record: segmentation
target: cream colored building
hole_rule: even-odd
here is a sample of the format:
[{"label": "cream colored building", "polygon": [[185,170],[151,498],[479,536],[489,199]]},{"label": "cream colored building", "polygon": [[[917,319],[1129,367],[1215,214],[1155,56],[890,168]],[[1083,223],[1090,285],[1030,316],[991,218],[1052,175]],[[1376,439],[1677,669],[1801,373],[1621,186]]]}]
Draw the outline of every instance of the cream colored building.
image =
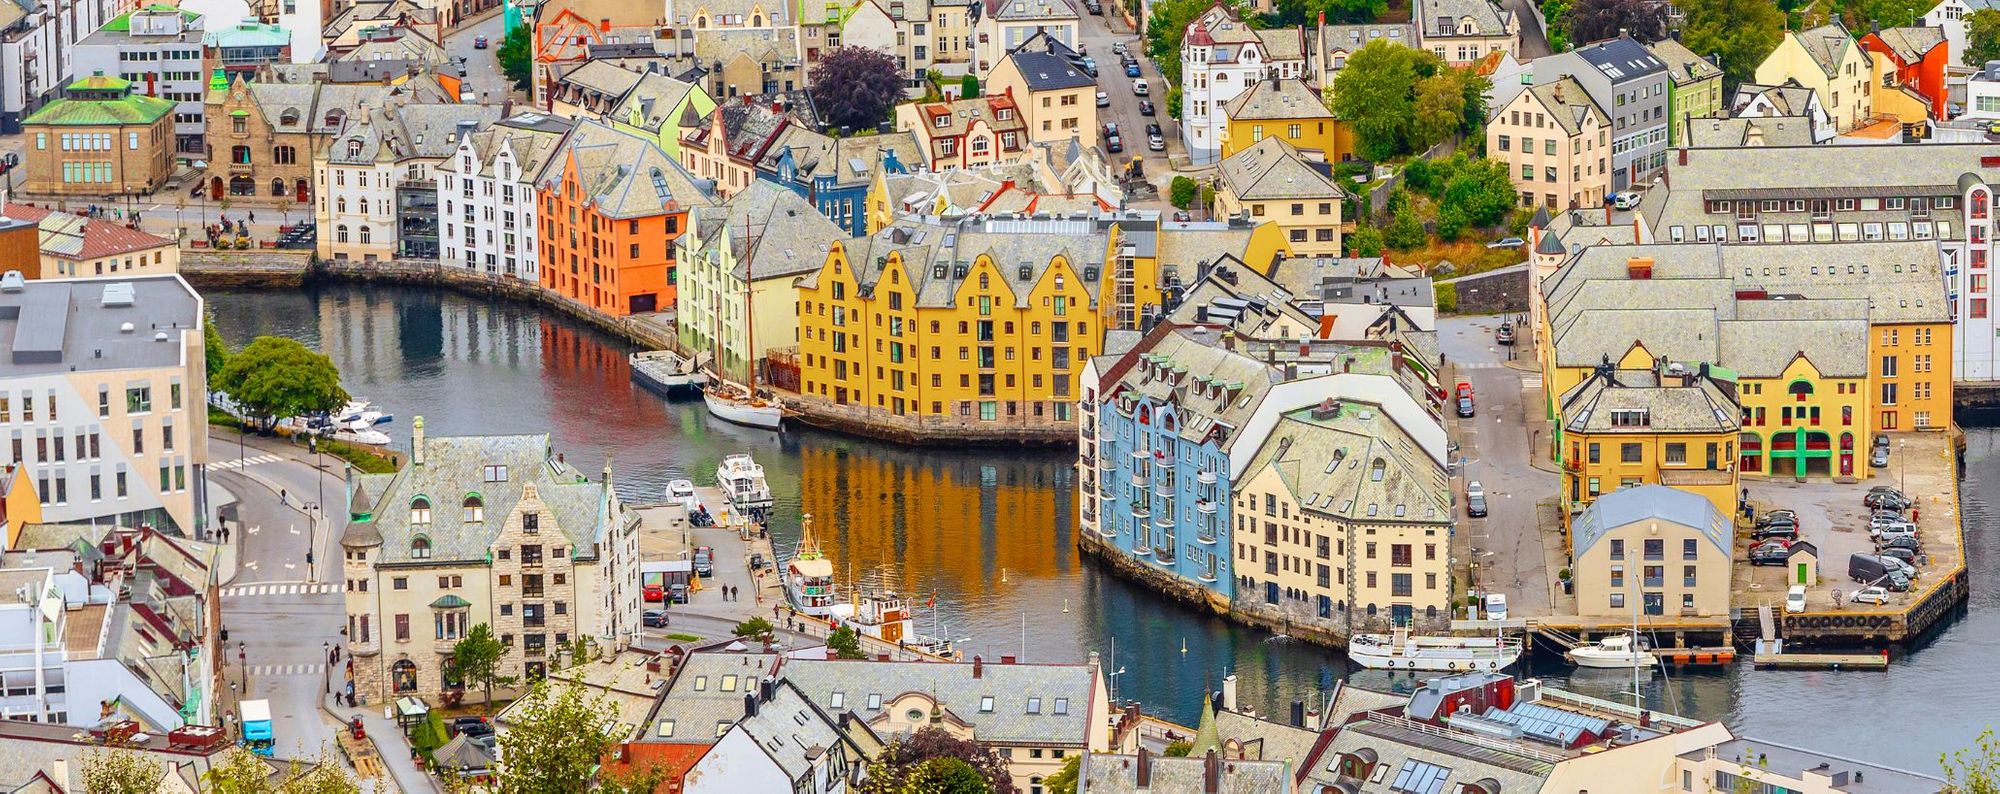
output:
[{"label": "cream colored building", "polygon": [[1487,128],[1487,156],[1506,165],[1523,207],[1538,206],[1554,209],[1600,207],[1611,184],[1609,118],[1574,77],[1565,77],[1518,92],[1513,99],[1491,115]]},{"label": "cream colored building", "polygon": [[1072,49],[1080,45],[1081,26],[1080,17],[1070,0],[973,0],[984,4],[983,11],[973,24],[974,55],[973,74],[984,74],[996,67],[1005,55],[1041,33]]},{"label": "cream colored building", "polygon": [[316,191],[315,216],[318,228],[318,253],[324,259],[373,261],[400,257],[434,259],[439,256],[440,208],[434,170],[457,153],[460,138],[500,120],[501,106],[439,103],[406,105],[357,113],[314,154],[313,166]]},{"label": "cream colored building", "polygon": [[209,456],[202,299],[177,275],[33,280],[16,286],[0,279],[0,332],[13,341],[13,354],[0,365],[0,431],[12,435],[11,462],[27,467],[45,522],[152,527],[181,537],[193,537],[205,512],[205,471]]},{"label": "cream colored building", "polygon": [[1340,387],[1340,398],[1266,417],[1262,411],[1245,424],[1248,433],[1270,429],[1236,476],[1231,542],[1236,604],[1251,611],[1274,611],[1303,623],[1318,621],[1332,627],[1385,629],[1391,625],[1435,626],[1449,618],[1454,594],[1450,563],[1453,516],[1441,427],[1386,375],[1343,374],[1331,376],[1357,385]]},{"label": "cream colored building", "polygon": [[1294,255],[1341,256],[1343,203],[1345,194],[1335,182],[1313,165],[1297,148],[1275,135],[1256,143],[1220,162],[1215,190],[1215,212],[1224,216],[1246,215],[1252,223],[1274,223],[1283,230]]},{"label": "cream colored building", "polygon": [[1012,96],[1026,122],[1028,141],[1032,143],[1048,142],[1065,144],[1074,138],[1088,144],[1096,140],[1098,119],[1095,97],[1097,81],[1059,55],[1030,49],[1008,54],[987,76],[982,91],[987,94],[1006,94]]},{"label": "cream colored building", "polygon": [[403,694],[432,699],[465,686],[445,677],[445,659],[473,626],[486,624],[505,648],[500,673],[528,682],[572,661],[571,644],[583,639],[605,651],[635,639],[641,625],[636,518],[616,497],[607,469],[595,482],[553,452],[546,435],[426,438],[418,416],[406,465],[396,473],[356,476],[348,486],[350,522],[342,538],[347,650],[354,658],[352,683],[356,697],[374,705]]},{"label": "cream colored building", "polygon": [[1839,133],[1865,125],[1873,110],[1872,88],[1873,62],[1865,49],[1837,19],[1824,25],[1800,32],[1787,32],[1777,47],[1757,68],[1754,82],[1764,85],[1781,85],[1790,79],[1815,92]]},{"label": "cream colored building", "polygon": [[690,213],[687,231],[675,240],[678,280],[676,325],[682,345],[690,353],[708,355],[717,371],[738,384],[746,382],[750,371],[769,351],[797,348],[799,332],[795,280],[818,269],[825,259],[830,241],[846,237],[840,228],[791,190],[761,178],[720,206],[694,208]]},{"label": "cream colored building", "polygon": [[1733,524],[1705,495],[1664,485],[1643,485],[1616,490],[1597,497],[1572,524],[1574,593],[1581,616],[1633,618],[1727,617],[1730,605]]}]

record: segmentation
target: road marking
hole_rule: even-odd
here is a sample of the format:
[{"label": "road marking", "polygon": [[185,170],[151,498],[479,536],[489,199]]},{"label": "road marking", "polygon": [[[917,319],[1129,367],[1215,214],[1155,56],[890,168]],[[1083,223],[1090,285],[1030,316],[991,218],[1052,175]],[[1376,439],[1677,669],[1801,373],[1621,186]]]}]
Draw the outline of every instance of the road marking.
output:
[{"label": "road marking", "polygon": [[257,535],[261,530],[261,525],[253,525],[247,531],[252,535]]},{"label": "road marking", "polygon": [[252,560],[254,561],[247,561],[242,564],[244,568],[255,570],[259,568],[259,562]]},{"label": "road marking", "polygon": [[210,471],[231,470],[285,460],[281,456],[267,453],[245,458],[232,459],[209,463]]},{"label": "road marking", "polygon": [[1524,388],[1531,389],[1539,389],[1543,387],[1543,380],[1540,374],[1529,375],[1524,376],[1522,380]]},{"label": "road marking", "polygon": [[1500,362],[1492,362],[1462,362],[1455,365],[1458,369],[1490,369],[1499,368],[1503,366]]},{"label": "road marking", "polygon": [[248,666],[250,674],[254,676],[280,676],[321,675],[325,670],[325,664],[261,664]]},{"label": "road marking", "polygon": [[288,570],[292,570],[296,568],[296,564],[292,563],[286,563],[284,567]]},{"label": "road marking", "polygon": [[242,598],[278,595],[324,595],[338,592],[337,586],[329,583],[256,583],[222,588],[221,595],[225,598]]}]

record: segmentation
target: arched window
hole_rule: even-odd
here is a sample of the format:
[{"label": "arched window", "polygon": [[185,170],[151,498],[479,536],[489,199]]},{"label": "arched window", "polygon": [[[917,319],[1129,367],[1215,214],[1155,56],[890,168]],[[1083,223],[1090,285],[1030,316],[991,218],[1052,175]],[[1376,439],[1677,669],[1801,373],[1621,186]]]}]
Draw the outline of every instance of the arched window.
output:
[{"label": "arched window", "polygon": [[751,27],[763,27],[763,19],[761,15],[753,15],[751,18]]},{"label": "arched window", "polygon": [[1796,398],[1802,400],[1807,397],[1812,395],[1814,391],[1812,384],[1804,380],[1799,380],[1791,383],[1788,387],[1788,392]]},{"label": "arched window", "polygon": [[980,273],[979,285],[982,290],[989,288],[989,274]]},{"label": "arched window", "polygon": [[359,241],[362,245],[371,243],[371,227],[365,225],[359,226]]},{"label": "arched window", "polygon": [[410,524],[431,524],[431,504],[427,497],[419,496],[412,500],[410,512]]},{"label": "arched window", "polygon": [[347,156],[351,158],[360,156],[362,147],[362,143],[358,138],[347,140]]},{"label": "arched window", "polygon": [[476,494],[471,494],[466,497],[463,503],[464,521],[468,523],[483,523],[483,500]]},{"label": "arched window", "polygon": [[417,688],[416,665],[410,660],[404,659],[396,662],[392,668],[394,690],[399,693],[415,692]]},{"label": "arched window", "polygon": [[427,537],[419,535],[412,540],[410,550],[411,557],[414,559],[427,559],[431,557],[432,546]]},{"label": "arched window", "polygon": [[341,196],[342,197],[336,197],[336,212],[343,214],[347,213],[347,203],[345,197]]},{"label": "arched window", "polygon": [[274,197],[282,197],[285,193],[285,184],[282,178],[273,178],[271,186],[271,195]]},{"label": "arched window", "polygon": [[348,228],[345,224],[341,224],[336,227],[336,242],[345,243],[349,241],[349,232]]}]

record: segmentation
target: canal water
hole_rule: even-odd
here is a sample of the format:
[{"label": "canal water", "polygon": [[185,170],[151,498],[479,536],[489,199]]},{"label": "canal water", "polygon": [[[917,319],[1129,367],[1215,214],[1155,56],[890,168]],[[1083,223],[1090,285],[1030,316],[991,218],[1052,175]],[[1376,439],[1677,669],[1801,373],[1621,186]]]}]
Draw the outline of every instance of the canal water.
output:
[{"label": "canal water", "polygon": [[[623,343],[517,303],[490,304],[448,292],[339,285],[302,291],[220,291],[206,294],[223,335],[236,347],[256,335],[290,336],[331,356],[351,392],[395,414],[386,429],[407,450],[410,418],[422,415],[431,434],[549,433],[570,462],[592,468],[610,463],[619,492],[630,501],[658,501],[668,480],[684,477],[708,485],[723,455],[749,451],[764,465],[777,499],[773,531],[781,548],[797,543],[801,513],[812,513],[816,532],[844,575],[937,599],[936,622],[971,655],[1015,655],[1027,662],[1081,661],[1097,650],[1115,675],[1118,696],[1192,725],[1203,688],[1233,670],[1245,703],[1280,716],[1291,700],[1319,701],[1338,678],[1373,687],[1410,688],[1413,679],[1376,671],[1350,671],[1336,653],[1202,616],[1103,573],[1076,553],[1072,453],[1030,450],[910,449],[806,429],[776,434],[714,422],[696,401],[666,401],[631,383]],[[1885,673],[1734,671],[1649,677],[1642,688],[1652,706],[1695,718],[1723,720],[1760,739],[1822,748],[1917,771],[1937,772],[1939,751],[1969,745],[2000,713],[1992,661],[2000,656],[2000,585],[1990,568],[2000,557],[1994,506],[1983,498],[2000,487],[2000,433],[1971,432],[1964,506],[1974,587],[1968,614],[1941,630]],[[1630,673],[1570,670],[1557,658],[1532,660],[1528,673],[1560,686],[1608,698],[1629,699]]]}]

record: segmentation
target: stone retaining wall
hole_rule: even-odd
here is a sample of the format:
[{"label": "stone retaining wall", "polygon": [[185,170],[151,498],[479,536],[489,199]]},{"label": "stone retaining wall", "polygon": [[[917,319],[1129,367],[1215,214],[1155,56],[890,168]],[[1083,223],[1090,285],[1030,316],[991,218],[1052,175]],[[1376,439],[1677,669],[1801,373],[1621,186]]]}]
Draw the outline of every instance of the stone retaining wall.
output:
[{"label": "stone retaining wall", "polygon": [[192,284],[198,287],[296,287],[301,285],[310,274],[312,255],[311,251],[275,250],[221,251],[183,248],[180,254],[179,272]]},{"label": "stone retaining wall", "polygon": [[1077,432],[1075,421],[1054,421],[1052,409],[1037,419],[1025,404],[1020,415],[987,422],[971,417],[947,416],[898,416],[883,410],[854,405],[841,405],[817,396],[781,391],[780,396],[786,407],[797,412],[799,419],[812,425],[857,435],[916,445],[960,445],[964,444],[1074,446]]}]

